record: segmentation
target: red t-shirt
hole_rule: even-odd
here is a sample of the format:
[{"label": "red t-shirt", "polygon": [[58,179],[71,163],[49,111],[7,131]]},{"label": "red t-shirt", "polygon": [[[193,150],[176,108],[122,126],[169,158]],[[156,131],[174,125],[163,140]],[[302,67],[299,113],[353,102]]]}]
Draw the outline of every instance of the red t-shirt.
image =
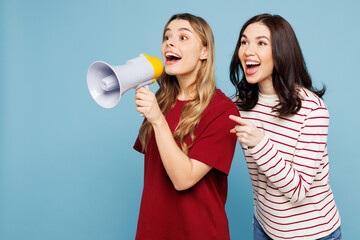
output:
[{"label": "red t-shirt", "polygon": [[[237,124],[229,119],[229,115],[239,116],[238,110],[234,103],[218,89],[210,104],[204,112],[200,121],[194,132],[195,136],[194,144],[189,150],[188,157],[202,162],[213,167],[196,185],[186,191],[177,191],[174,187],[163,166],[153,132],[145,152],[144,185],[137,229],[136,239],[177,240],[222,239],[230,239],[229,235],[228,222],[225,210],[225,204],[227,196],[227,179],[234,153],[236,142],[236,135],[229,132]],[[179,121],[182,109],[186,102],[177,100],[175,107],[166,115],[166,119],[173,133]],[[134,146],[135,150],[141,152],[141,145],[138,138]],[[186,143],[190,143],[188,138]]]}]

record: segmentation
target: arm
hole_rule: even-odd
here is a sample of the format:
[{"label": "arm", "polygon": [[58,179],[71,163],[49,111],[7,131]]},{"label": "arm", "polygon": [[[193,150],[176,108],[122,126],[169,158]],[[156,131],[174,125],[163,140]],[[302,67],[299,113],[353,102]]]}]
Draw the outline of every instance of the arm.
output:
[{"label": "arm", "polygon": [[160,118],[162,119],[153,124],[154,131],[155,133],[155,137],[161,158],[166,171],[170,178],[176,190],[185,190],[193,186],[200,180],[213,168],[197,160],[188,158],[182,151],[178,146],[175,141],[167,123],[164,117]]},{"label": "arm", "polygon": [[164,167],[176,190],[185,190],[193,186],[200,180],[210,171],[212,167],[194,159],[191,159],[186,156],[178,146],[175,141],[168,125],[158,106],[155,96],[152,92],[144,88],[139,88],[136,92],[136,99],[137,111],[142,113],[153,126],[156,141]]},{"label": "arm", "polygon": [[[249,141],[249,137],[245,137],[247,144],[250,142],[249,151],[259,167],[271,182],[292,202],[298,202],[304,200],[312,184],[319,167],[325,151],[327,138],[328,124],[329,118],[327,108],[320,107],[311,111],[304,121],[295,149],[294,155],[290,162],[285,161],[282,153],[277,149],[275,144],[268,138],[264,135],[260,142],[253,141]],[[249,126],[253,123],[242,119],[242,125],[233,131],[239,132],[244,131],[242,127],[246,126],[249,128],[256,128],[256,126]],[[244,133],[240,133],[242,137],[237,140],[244,142],[243,137]]]}]

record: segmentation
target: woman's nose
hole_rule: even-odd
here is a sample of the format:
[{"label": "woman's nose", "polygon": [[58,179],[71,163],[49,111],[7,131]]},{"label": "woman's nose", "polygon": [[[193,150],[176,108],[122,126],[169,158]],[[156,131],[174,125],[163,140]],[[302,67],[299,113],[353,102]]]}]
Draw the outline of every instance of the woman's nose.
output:
[{"label": "woman's nose", "polygon": [[250,45],[247,45],[244,51],[245,55],[248,56],[254,55],[255,51],[255,49],[253,45],[249,44]]},{"label": "woman's nose", "polygon": [[175,47],[175,43],[174,42],[169,40],[169,42],[167,44],[172,47]]},{"label": "woman's nose", "polygon": [[175,42],[173,38],[170,38],[166,40],[166,44],[170,46],[175,47]]}]

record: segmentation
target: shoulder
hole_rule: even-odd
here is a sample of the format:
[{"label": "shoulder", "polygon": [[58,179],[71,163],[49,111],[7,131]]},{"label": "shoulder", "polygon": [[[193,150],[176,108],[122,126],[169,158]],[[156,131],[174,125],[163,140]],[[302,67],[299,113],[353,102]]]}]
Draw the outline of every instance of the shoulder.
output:
[{"label": "shoulder", "polygon": [[202,128],[209,125],[209,124],[214,125],[221,126],[221,128],[226,128],[229,126],[233,127],[233,121],[229,119],[229,115],[240,116],[239,111],[235,104],[233,103],[231,99],[226,96],[221,90],[217,89],[215,94],[212,99],[210,103],[204,112],[199,123],[199,127]]},{"label": "shoulder", "polygon": [[313,109],[321,107],[322,108],[326,108],[324,101],[313,92],[310,90],[302,87],[297,89],[299,96],[301,99],[303,104],[309,107],[312,107]]},{"label": "shoulder", "polygon": [[214,114],[219,114],[226,113],[226,112],[234,114],[234,113],[238,113],[238,109],[233,101],[228,97],[219,89],[217,89],[214,95],[212,100],[206,110],[206,112],[210,112]]},{"label": "shoulder", "polygon": [[326,105],[323,100],[310,90],[302,87],[301,87],[297,89],[302,102],[302,106],[301,108],[302,110],[310,113],[315,111],[322,112],[322,114],[328,115],[328,111]]}]

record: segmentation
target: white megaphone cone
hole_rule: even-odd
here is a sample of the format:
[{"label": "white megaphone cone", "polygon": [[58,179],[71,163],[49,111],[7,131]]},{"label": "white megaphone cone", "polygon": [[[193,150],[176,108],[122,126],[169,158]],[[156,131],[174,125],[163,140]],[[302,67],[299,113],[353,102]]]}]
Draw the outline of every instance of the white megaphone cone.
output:
[{"label": "white megaphone cone", "polygon": [[113,66],[101,61],[95,62],[89,67],[87,74],[87,84],[91,95],[96,102],[103,108],[113,108],[118,104],[123,94],[130,89],[142,87],[154,83],[156,78],[160,76],[163,70],[163,64],[158,58],[149,56],[145,54],[140,54],[140,56],[127,61],[125,65]]}]

